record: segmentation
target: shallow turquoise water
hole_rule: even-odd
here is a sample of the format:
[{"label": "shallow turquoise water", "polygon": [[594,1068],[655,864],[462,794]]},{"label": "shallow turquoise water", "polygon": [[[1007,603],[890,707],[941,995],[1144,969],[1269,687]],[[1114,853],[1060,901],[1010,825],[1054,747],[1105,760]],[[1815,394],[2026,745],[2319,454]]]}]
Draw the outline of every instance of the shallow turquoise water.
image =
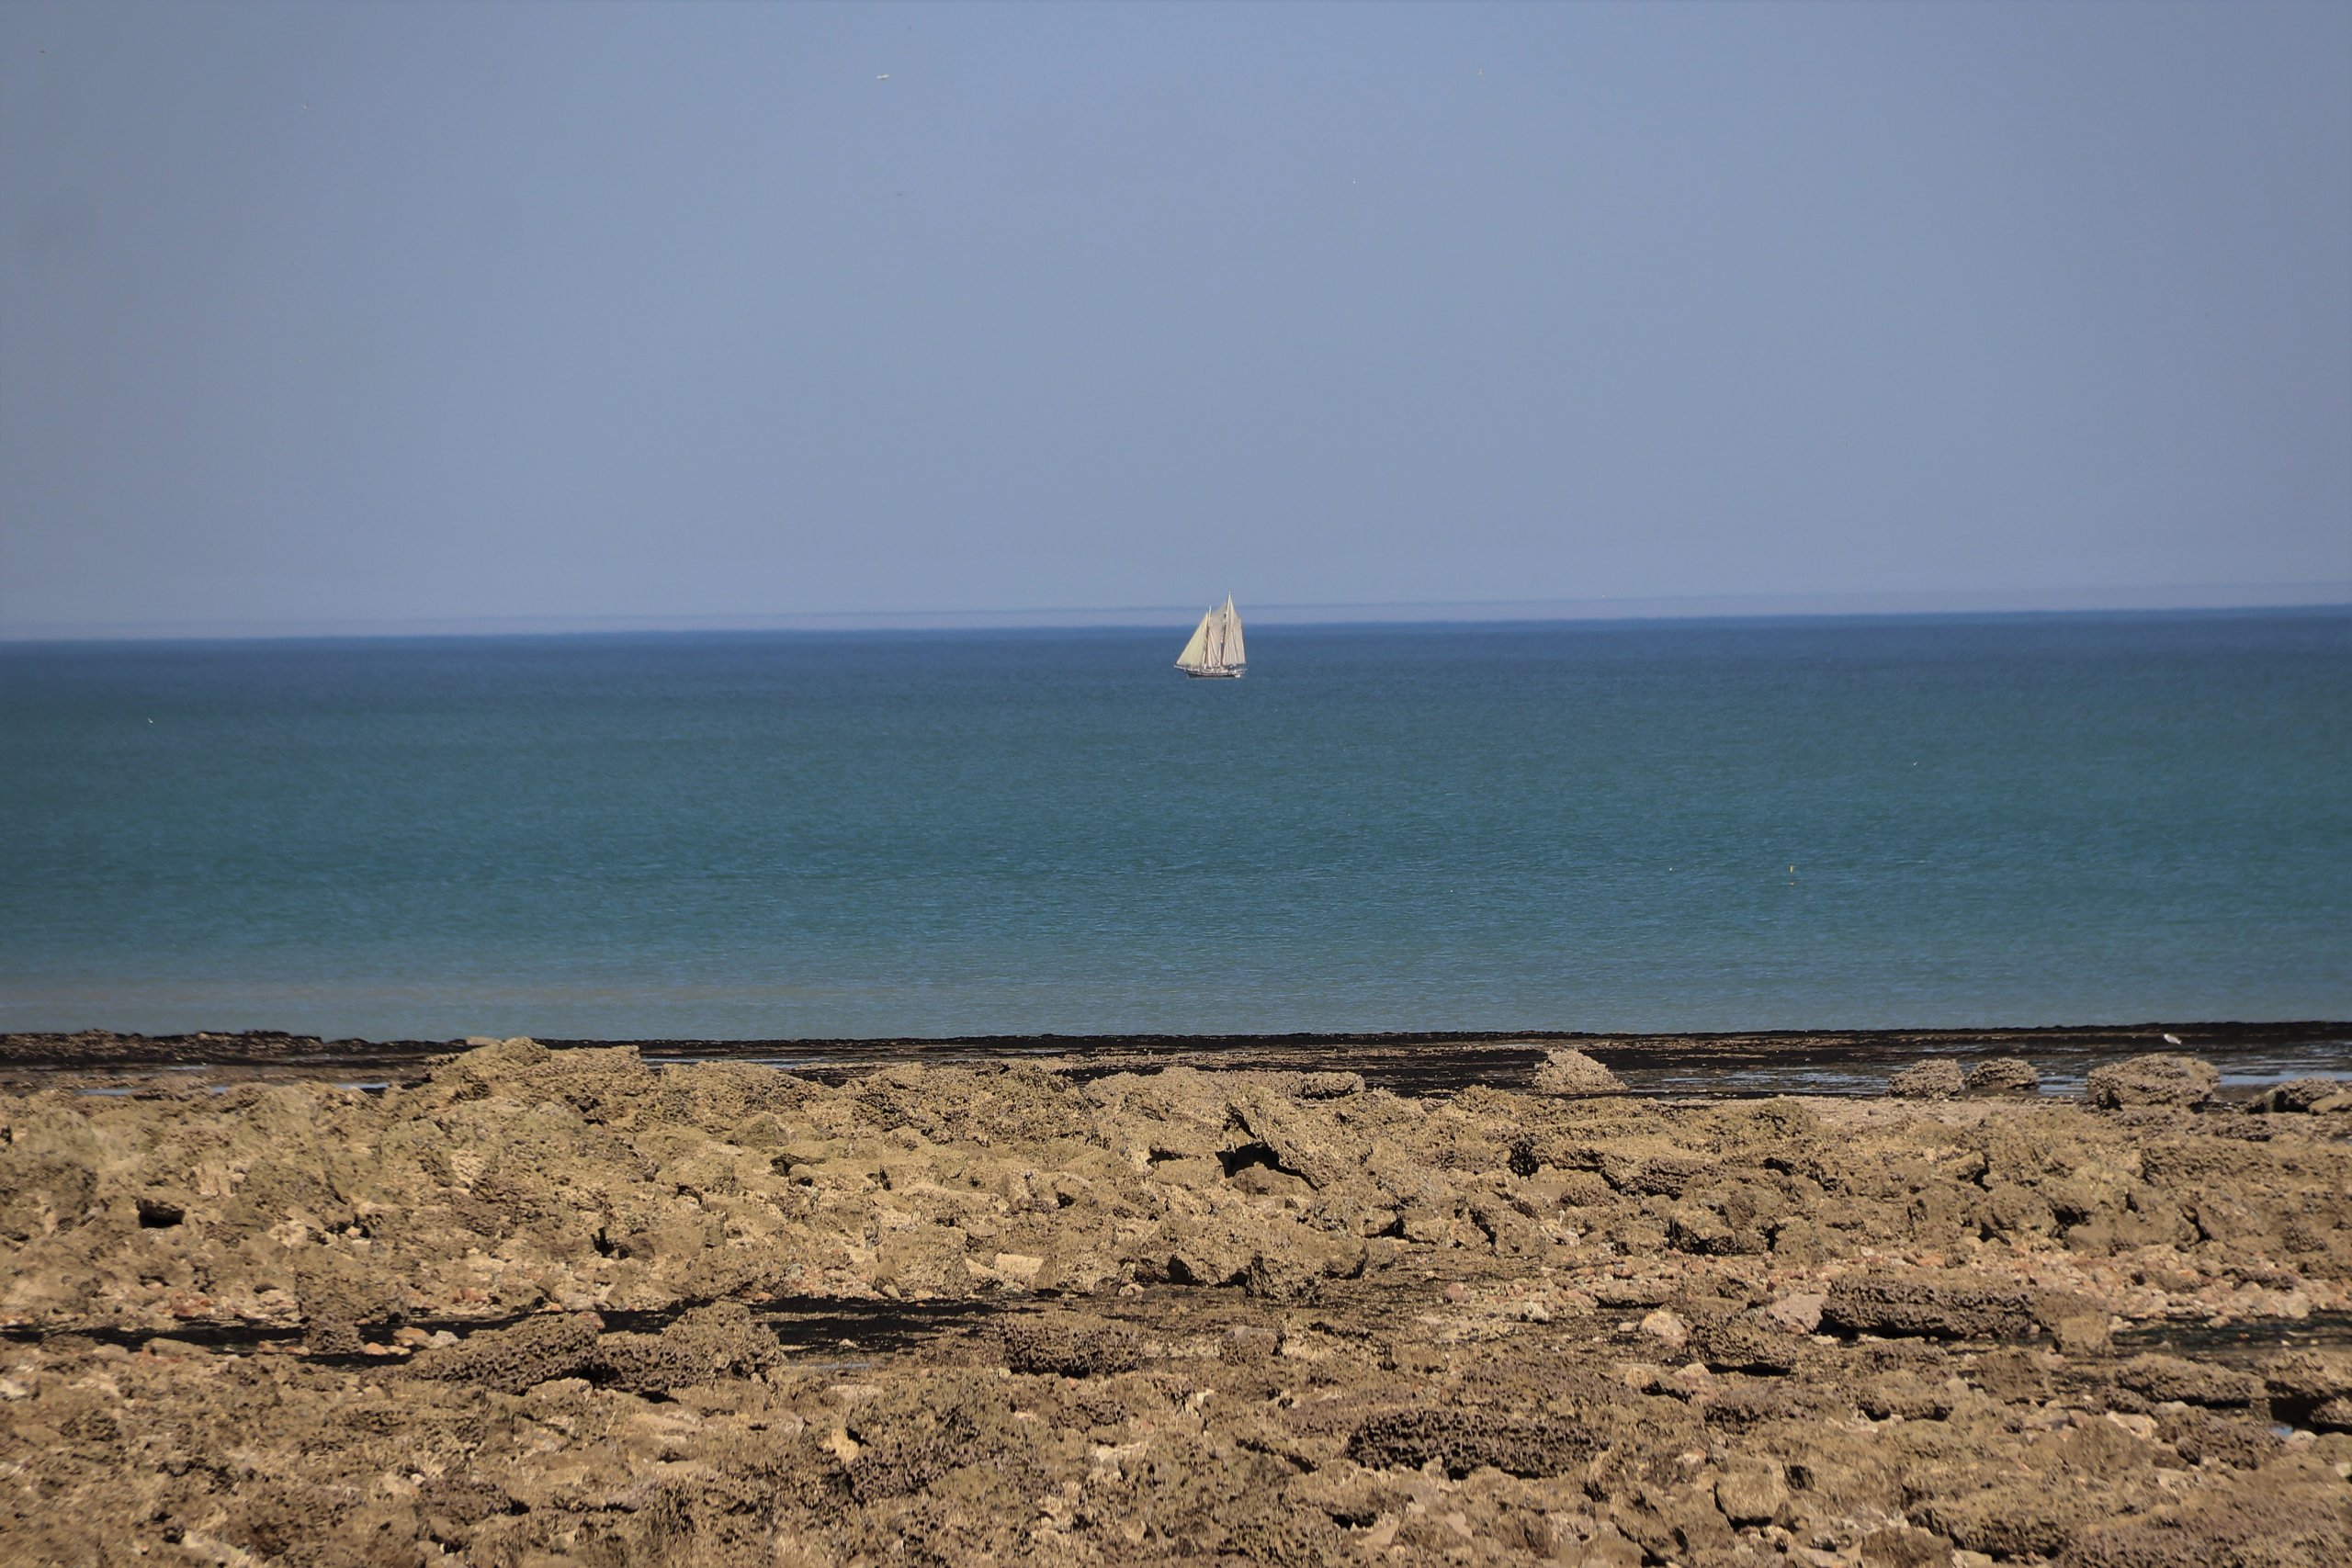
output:
[{"label": "shallow turquoise water", "polygon": [[0,649],[0,1028],[282,1029],[337,1034],[763,1037],[1039,1032],[1856,1026],[2352,1016],[2352,613],[1252,630],[1247,681],[1188,682],[1167,667],[1184,630],[44,646]]}]

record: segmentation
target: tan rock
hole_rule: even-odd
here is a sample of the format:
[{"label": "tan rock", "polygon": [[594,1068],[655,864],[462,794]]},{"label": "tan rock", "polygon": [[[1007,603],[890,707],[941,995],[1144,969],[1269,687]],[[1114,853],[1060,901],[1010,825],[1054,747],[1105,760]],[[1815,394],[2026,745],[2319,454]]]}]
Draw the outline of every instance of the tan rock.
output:
[{"label": "tan rock", "polygon": [[1538,1093],[1568,1097],[1588,1097],[1624,1094],[1627,1088],[1609,1068],[1579,1050],[1561,1048],[1547,1051],[1544,1061],[1534,1070],[1533,1086]]},{"label": "tan rock", "polygon": [[1938,1059],[1920,1063],[1898,1072],[1890,1078],[1886,1092],[1891,1098],[1911,1100],[1940,1100],[1959,1097],[1966,1086],[1962,1072],[1957,1064],[1949,1060]]},{"label": "tan rock", "polygon": [[1659,1309],[1648,1314],[1639,1321],[1638,1331],[1658,1341],[1670,1349],[1680,1349],[1690,1340],[1690,1329],[1686,1321],[1670,1310]]},{"label": "tan rock", "polygon": [[1776,1299],[1764,1309],[1764,1318],[1774,1325],[1794,1334],[1810,1335],[1818,1329],[1826,1298],[1826,1293],[1806,1292],[1787,1293]]},{"label": "tan rock", "polygon": [[2039,1076],[2030,1062],[2022,1057],[2010,1056],[1986,1059],[1976,1064],[1967,1071],[1966,1087],[1971,1094],[2030,1094],[2039,1091]]},{"label": "tan rock", "polygon": [[2142,1106],[2197,1106],[2211,1099],[2219,1083],[2219,1071],[2210,1063],[2182,1055],[2152,1054],[2093,1068],[2086,1080],[2085,1099],[2096,1108],[2115,1109]]},{"label": "tan rock", "polygon": [[1736,1526],[1760,1525],[1778,1520],[1789,1506],[1790,1495],[1782,1465],[1771,1460],[1737,1460],[1714,1482],[1715,1503],[1724,1517]]}]

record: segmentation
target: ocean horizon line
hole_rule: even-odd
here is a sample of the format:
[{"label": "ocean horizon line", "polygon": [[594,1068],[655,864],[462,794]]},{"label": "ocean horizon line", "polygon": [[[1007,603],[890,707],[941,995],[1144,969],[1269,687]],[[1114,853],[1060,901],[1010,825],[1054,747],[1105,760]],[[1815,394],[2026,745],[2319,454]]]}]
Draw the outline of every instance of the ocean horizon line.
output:
[{"label": "ocean horizon line", "polygon": [[[1261,626],[1639,621],[2352,609],[2352,581],[2098,589],[1973,590],[1472,600],[1244,603],[1247,618]],[[229,620],[0,622],[0,643],[514,637],[677,633],[1082,630],[1180,626],[1198,612],[1193,604],[780,612],[775,614],[470,615]]]}]

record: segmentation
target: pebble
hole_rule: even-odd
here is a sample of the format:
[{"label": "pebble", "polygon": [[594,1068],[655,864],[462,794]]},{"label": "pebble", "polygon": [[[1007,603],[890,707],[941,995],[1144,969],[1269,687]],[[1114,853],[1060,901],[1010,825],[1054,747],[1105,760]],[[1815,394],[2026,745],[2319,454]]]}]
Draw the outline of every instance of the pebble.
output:
[{"label": "pebble", "polygon": [[1669,1348],[1679,1348],[1689,1341],[1689,1326],[1681,1318],[1671,1311],[1662,1308],[1645,1316],[1639,1323],[1640,1331],[1658,1339]]},{"label": "pebble", "polygon": [[1764,1317],[1773,1325],[1792,1333],[1811,1335],[1818,1328],[1826,1299],[1826,1293],[1817,1292],[1792,1292],[1777,1299],[1765,1309]]}]

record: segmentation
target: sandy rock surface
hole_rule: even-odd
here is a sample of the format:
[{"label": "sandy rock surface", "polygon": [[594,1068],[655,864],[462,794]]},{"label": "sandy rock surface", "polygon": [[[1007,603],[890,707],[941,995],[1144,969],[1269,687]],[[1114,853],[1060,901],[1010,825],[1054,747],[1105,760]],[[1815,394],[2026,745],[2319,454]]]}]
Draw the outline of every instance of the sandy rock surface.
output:
[{"label": "sandy rock surface", "polygon": [[1964,1077],[1967,1091],[1979,1094],[2034,1093],[2039,1091],[2040,1078],[2038,1071],[2030,1062],[2021,1057],[2009,1056],[1986,1059],[1970,1067]]},{"label": "sandy rock surface", "polygon": [[2142,1055],[2096,1068],[2087,1075],[2085,1098],[2101,1109],[2165,1105],[2198,1106],[2211,1099],[2219,1084],[2219,1071],[2209,1063],[2185,1055],[2160,1054]]},{"label": "sandy rock surface", "polygon": [[1083,1081],[1033,1066],[898,1067],[828,1088],[759,1066],[648,1066],[628,1049],[552,1052],[519,1040],[481,1047],[380,1096],[300,1085],[139,1099],[42,1091],[0,1103],[0,1562],[344,1564],[1142,1562],[1975,1563],[2341,1565],[2352,1558],[2352,1359],[2338,1324],[2352,1297],[2352,1121],[2299,1089],[2305,1113],[2253,1115],[2154,1099],[1673,1102],[1477,1089],[1410,1099],[1339,1073],[1124,1073]]},{"label": "sandy rock surface", "polygon": [[1963,1072],[1958,1064],[1948,1060],[1936,1060],[1922,1063],[1896,1073],[1889,1080],[1887,1093],[1896,1099],[1926,1100],[1951,1099],[1960,1096],[1966,1086]]},{"label": "sandy rock surface", "polygon": [[1626,1086],[1612,1071],[1585,1053],[1572,1049],[1547,1050],[1544,1062],[1534,1070],[1533,1086],[1539,1093],[1570,1096],[1591,1096],[1626,1093]]}]

